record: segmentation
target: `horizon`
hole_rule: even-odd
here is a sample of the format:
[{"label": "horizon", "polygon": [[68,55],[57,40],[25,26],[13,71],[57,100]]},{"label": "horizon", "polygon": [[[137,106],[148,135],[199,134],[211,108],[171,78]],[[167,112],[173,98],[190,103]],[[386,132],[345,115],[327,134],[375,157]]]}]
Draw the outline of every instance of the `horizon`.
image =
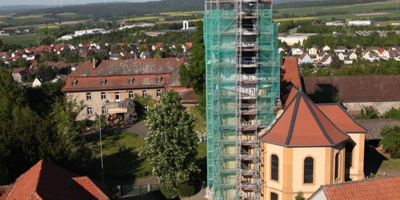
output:
[{"label": "horizon", "polygon": [[21,0],[17,3],[12,1],[5,1],[0,3],[0,7],[3,6],[50,6],[59,7],[61,1],[63,6],[77,5],[88,4],[110,3],[122,2],[133,3],[145,2],[156,1],[161,1],[159,0],[52,0],[37,0],[33,1],[29,0]]}]

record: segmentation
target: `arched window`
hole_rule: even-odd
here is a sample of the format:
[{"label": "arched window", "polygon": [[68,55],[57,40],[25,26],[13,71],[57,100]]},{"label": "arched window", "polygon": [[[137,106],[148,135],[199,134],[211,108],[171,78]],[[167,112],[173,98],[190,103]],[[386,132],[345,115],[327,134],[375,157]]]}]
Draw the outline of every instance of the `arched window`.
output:
[{"label": "arched window", "polygon": [[277,155],[272,155],[271,158],[271,179],[274,180],[278,181],[279,169],[279,161]]},{"label": "arched window", "polygon": [[273,192],[271,192],[271,196],[270,199],[273,200],[278,200],[278,194],[277,194]]},{"label": "arched window", "polygon": [[313,183],[314,166],[314,159],[311,157],[307,157],[306,159],[305,157],[304,164],[304,183]]},{"label": "arched window", "polygon": [[339,153],[340,152],[336,153],[335,158],[335,180],[339,178]]}]

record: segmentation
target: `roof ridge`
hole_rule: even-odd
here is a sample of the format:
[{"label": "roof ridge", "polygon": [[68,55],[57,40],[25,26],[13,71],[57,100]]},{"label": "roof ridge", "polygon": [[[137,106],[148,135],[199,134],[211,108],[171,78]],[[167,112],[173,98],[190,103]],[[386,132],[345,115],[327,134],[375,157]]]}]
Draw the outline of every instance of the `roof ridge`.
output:
[{"label": "roof ridge", "polygon": [[299,91],[297,94],[296,100],[297,100],[293,111],[293,115],[290,123],[290,127],[288,131],[288,137],[286,138],[285,145],[289,145],[293,135],[293,131],[295,124],[296,120],[299,107],[299,102],[300,104],[301,95]]},{"label": "roof ridge", "polygon": [[35,188],[35,192],[38,193],[37,189],[38,189],[40,178],[42,174],[43,164],[44,162],[42,158],[37,164],[41,163],[40,164],[40,168],[39,172],[38,177]]},{"label": "roof ridge", "polygon": [[307,101],[306,97],[304,97],[305,95],[303,91],[302,94],[302,95],[306,104],[306,105],[309,109],[311,113],[318,125],[324,135],[328,140],[333,147],[334,145],[334,143],[332,139],[330,138],[325,129],[322,125],[314,110],[311,106],[309,101]]},{"label": "roof ridge", "polygon": [[393,175],[395,176],[390,176],[374,178],[368,178],[360,180],[351,181],[343,182],[336,182],[334,183],[321,185],[321,188],[332,186],[345,185],[357,183],[361,183],[365,182],[374,181],[385,179],[398,178],[400,178],[400,175]]}]

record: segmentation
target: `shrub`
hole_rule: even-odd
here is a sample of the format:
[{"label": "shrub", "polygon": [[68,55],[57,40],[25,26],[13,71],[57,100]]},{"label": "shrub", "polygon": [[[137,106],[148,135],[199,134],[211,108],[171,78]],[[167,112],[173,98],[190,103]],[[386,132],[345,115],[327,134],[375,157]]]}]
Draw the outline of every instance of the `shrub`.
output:
[{"label": "shrub", "polygon": [[195,193],[195,188],[196,190],[195,186],[192,185],[187,183],[183,183],[185,184],[180,184],[178,188],[178,193],[180,197],[186,197],[193,196]]},{"label": "shrub", "polygon": [[383,138],[380,142],[381,145],[383,145],[383,149],[390,154],[392,158],[400,158],[400,127],[397,126],[393,128],[387,127],[386,127],[382,129],[381,134]]},{"label": "shrub", "polygon": [[379,117],[379,113],[377,109],[375,107],[371,106],[363,106],[363,108],[361,110],[361,114],[354,117],[357,119],[378,119]]},{"label": "shrub", "polygon": [[296,196],[295,195],[295,200],[305,200],[305,199],[302,192],[298,192]]},{"label": "shrub", "polygon": [[391,109],[385,112],[382,116],[382,118],[389,119],[395,119],[400,120],[400,109],[397,109],[392,107]]},{"label": "shrub", "polygon": [[174,198],[174,197],[178,196],[178,192],[177,189],[172,187],[172,185],[164,185],[161,187],[161,191],[165,197],[165,198],[170,199]]}]

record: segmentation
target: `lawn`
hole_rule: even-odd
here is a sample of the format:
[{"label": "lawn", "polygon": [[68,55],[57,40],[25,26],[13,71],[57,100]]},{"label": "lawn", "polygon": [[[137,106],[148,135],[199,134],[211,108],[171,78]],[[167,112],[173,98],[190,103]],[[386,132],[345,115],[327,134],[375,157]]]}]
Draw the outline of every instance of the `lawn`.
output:
[{"label": "lawn", "polygon": [[17,45],[21,45],[24,47],[28,46],[31,44],[35,45],[39,45],[39,40],[40,36],[39,35],[31,34],[28,34],[24,35],[17,35],[1,37],[0,38],[3,42],[11,45],[13,44]]},{"label": "lawn", "polygon": [[[152,168],[149,162],[144,158],[139,157],[138,153],[140,147],[144,146],[144,140],[140,137],[134,134],[127,132],[123,132],[119,133],[115,133],[103,136],[103,148],[104,170],[104,174],[106,178],[128,179],[132,179],[149,176],[151,173]],[[92,149],[96,162],[100,162],[100,150],[99,141],[92,144]],[[96,169],[99,170],[99,165]]]}]

